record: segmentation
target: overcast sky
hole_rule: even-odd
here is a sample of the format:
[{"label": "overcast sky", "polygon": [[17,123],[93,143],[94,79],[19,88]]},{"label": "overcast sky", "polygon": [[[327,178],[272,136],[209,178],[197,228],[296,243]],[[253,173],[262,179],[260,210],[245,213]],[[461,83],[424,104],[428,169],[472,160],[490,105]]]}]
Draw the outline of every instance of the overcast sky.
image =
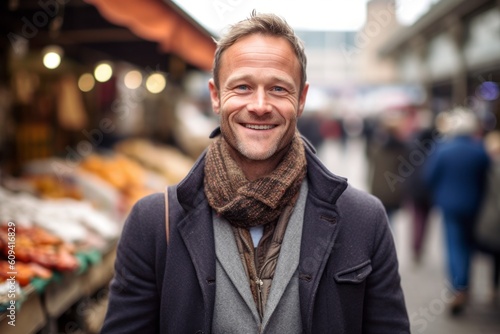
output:
[{"label": "overcast sky", "polygon": [[[259,12],[273,12],[285,18],[295,29],[306,30],[357,30],[361,28],[366,16],[366,0],[174,0],[178,5],[209,31],[218,35],[229,25],[249,16],[250,12],[255,9]],[[397,13],[401,24],[411,24],[437,0],[397,0]]]}]

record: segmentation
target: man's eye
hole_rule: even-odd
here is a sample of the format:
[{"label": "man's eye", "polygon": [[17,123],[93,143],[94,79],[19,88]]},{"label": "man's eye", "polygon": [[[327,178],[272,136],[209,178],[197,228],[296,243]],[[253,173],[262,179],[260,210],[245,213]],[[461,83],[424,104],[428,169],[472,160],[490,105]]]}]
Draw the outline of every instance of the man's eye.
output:
[{"label": "man's eye", "polygon": [[248,86],[246,85],[239,85],[235,88],[238,90],[248,90]]},{"label": "man's eye", "polygon": [[274,88],[273,86],[273,91],[280,92],[284,92],[285,90],[284,88],[279,86],[275,86]]}]

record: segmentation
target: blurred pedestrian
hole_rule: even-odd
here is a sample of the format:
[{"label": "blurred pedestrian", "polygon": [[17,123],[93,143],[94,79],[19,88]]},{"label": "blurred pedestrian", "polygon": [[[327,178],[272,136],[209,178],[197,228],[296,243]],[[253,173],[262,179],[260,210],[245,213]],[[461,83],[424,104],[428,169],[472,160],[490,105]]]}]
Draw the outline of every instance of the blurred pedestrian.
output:
[{"label": "blurred pedestrian", "polygon": [[446,242],[448,268],[451,282],[456,292],[455,298],[451,305],[450,311],[454,315],[461,313],[466,305],[468,294],[470,265],[473,247],[472,232],[480,204],[484,193],[486,176],[489,165],[489,159],[482,141],[478,140],[477,136],[479,124],[475,115],[467,110],[455,109],[448,119],[447,134],[448,138],[438,146],[435,153],[430,156],[425,173],[426,179],[432,190],[434,203],[440,208],[443,217]]},{"label": "blurred pedestrian", "polygon": [[485,196],[484,196],[478,217],[477,224],[474,231],[474,236],[478,249],[491,256],[493,261],[493,292],[492,296],[495,303],[496,301],[500,283],[500,131],[496,130],[487,134],[485,138],[485,142],[488,153],[491,158],[491,166],[489,170]]},{"label": "blurred pedestrian", "polygon": [[418,123],[417,127],[407,143],[407,161],[412,161],[418,159],[412,166],[414,169],[410,174],[404,183],[404,196],[411,218],[411,237],[413,258],[417,264],[421,261],[423,249],[430,213],[433,207],[431,190],[424,180],[424,168],[429,156],[436,148],[439,138],[435,138],[436,131],[432,124],[432,116],[429,110],[421,110],[418,116]]},{"label": "blurred pedestrian", "polygon": [[317,112],[313,111],[309,111],[307,114],[300,117],[297,123],[297,127],[302,136],[304,136],[317,150],[323,144],[324,138],[320,130],[322,122],[324,121],[322,116]]},{"label": "blurred pedestrian", "polygon": [[395,213],[399,210],[403,202],[403,183],[400,176],[401,164],[402,159],[407,155],[407,148],[401,136],[401,128],[402,122],[401,115],[390,113],[392,114],[382,115],[381,121],[371,142],[369,150],[369,188],[371,193],[375,196],[380,199],[391,222]]}]

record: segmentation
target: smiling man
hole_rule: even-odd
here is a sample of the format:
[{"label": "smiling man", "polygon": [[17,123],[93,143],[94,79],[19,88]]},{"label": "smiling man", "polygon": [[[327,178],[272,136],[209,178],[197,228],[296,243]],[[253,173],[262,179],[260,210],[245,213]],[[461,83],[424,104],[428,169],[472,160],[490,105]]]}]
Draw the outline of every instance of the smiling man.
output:
[{"label": "smiling man", "polygon": [[316,156],[314,150],[297,132],[297,119],[302,114],[309,86],[306,80],[306,58],[303,45],[286,22],[276,15],[252,13],[251,17],[234,25],[218,42],[209,88],[214,112],[220,116],[221,125],[212,135],[215,139],[198,160],[186,178],[177,185],[169,187],[167,205],[161,193],[146,197],[137,203],[126,221],[117,251],[116,274],[111,284],[109,305],[102,333],[409,333],[409,324],[399,277],[396,253],[383,206],[376,198],[349,186],[346,180],[329,172]]},{"label": "smiling man", "polygon": [[218,66],[220,67],[218,76],[209,82],[213,108],[214,112],[221,116],[221,130],[230,150],[231,156],[241,167],[250,181],[271,172],[283,158],[296,132],[296,123],[304,108],[308,84],[301,81],[303,69],[288,40],[279,37],[254,34],[242,38],[232,45],[220,57]]}]

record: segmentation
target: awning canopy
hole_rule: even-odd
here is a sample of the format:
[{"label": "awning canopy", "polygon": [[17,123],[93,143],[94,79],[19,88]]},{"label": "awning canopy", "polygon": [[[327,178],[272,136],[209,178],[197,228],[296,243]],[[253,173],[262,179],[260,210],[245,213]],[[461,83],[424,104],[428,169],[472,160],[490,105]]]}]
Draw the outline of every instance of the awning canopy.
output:
[{"label": "awning canopy", "polygon": [[174,4],[170,1],[154,0],[85,0],[97,8],[103,17],[115,24],[126,27],[140,38],[157,42],[163,52],[176,54],[187,62],[201,69],[210,70],[212,66],[215,44],[210,34]]},{"label": "awning canopy", "polygon": [[24,56],[28,51],[36,53],[48,45],[57,45],[63,48],[64,56],[78,64],[92,64],[104,60],[122,60],[144,69],[149,68],[162,71],[169,71],[173,58],[182,59],[188,68],[195,68],[203,70],[211,70],[215,48],[215,44],[210,33],[175,4],[166,0],[88,0],[54,1],[41,6],[45,2],[37,0],[0,2],[0,34],[5,37],[0,39],[0,49],[5,50],[12,48],[18,51],[18,56]]}]

